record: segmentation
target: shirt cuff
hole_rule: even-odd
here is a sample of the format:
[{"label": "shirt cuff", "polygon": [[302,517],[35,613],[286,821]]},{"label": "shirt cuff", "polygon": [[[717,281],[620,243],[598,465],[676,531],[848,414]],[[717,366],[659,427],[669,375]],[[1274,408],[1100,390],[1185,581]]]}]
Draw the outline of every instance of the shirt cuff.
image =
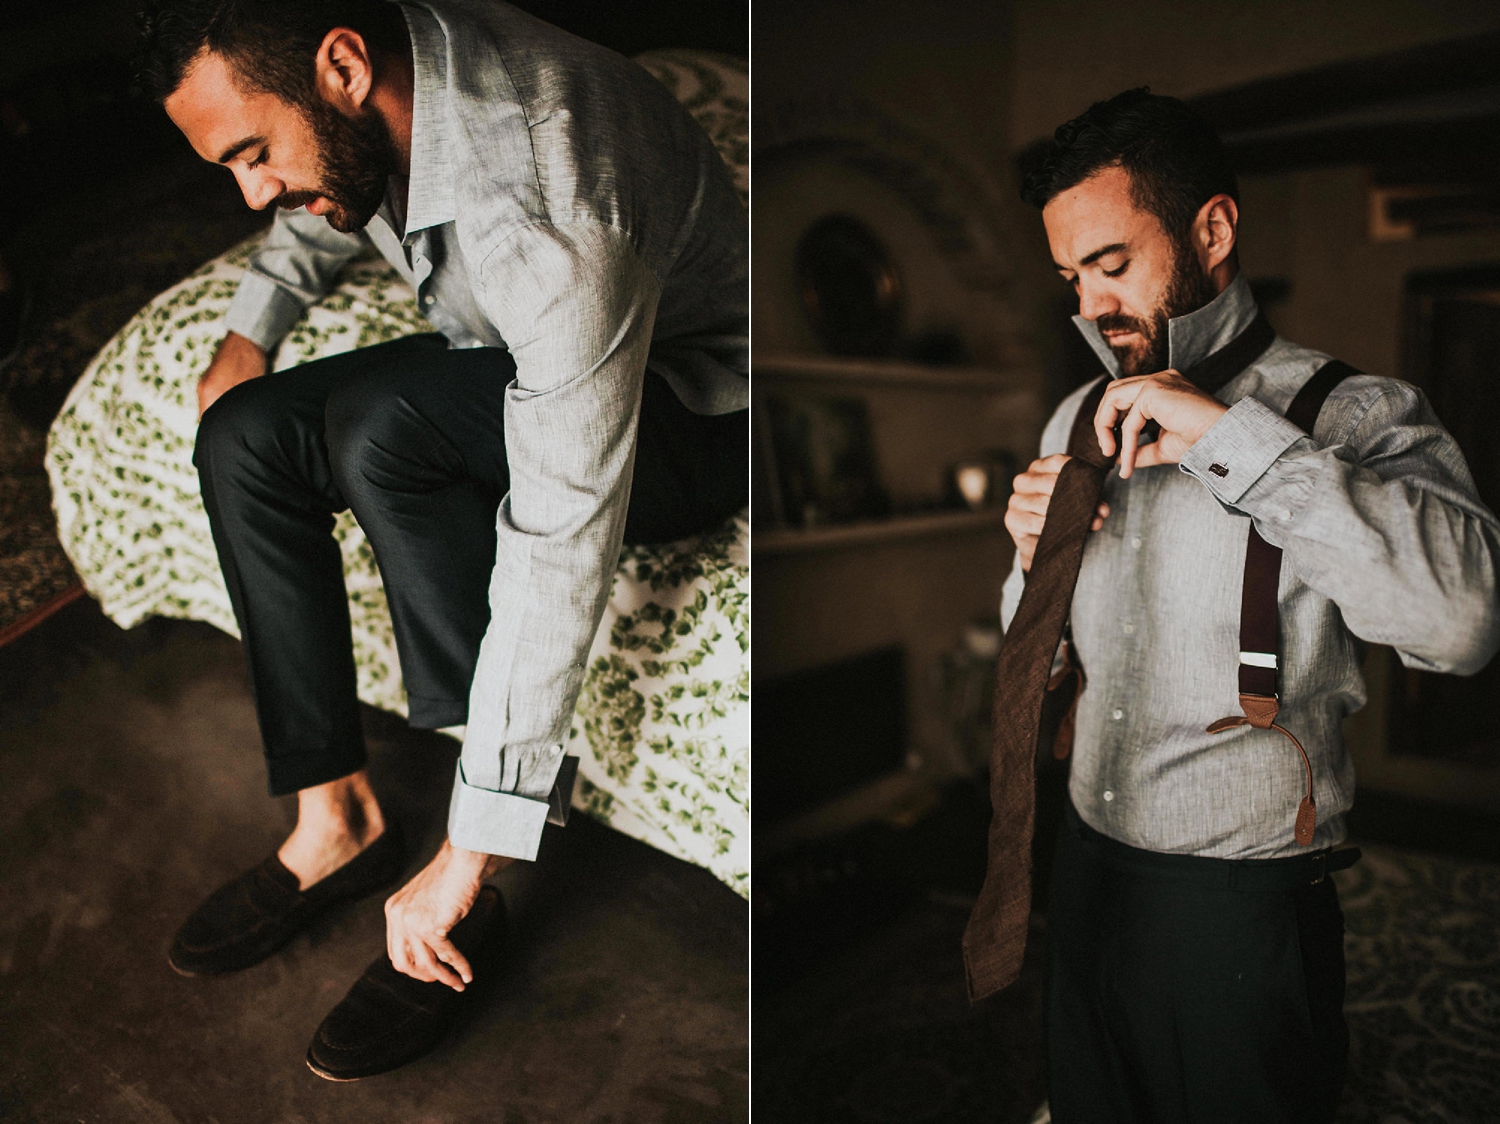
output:
[{"label": "shirt cuff", "polygon": [[253,342],[269,353],[306,312],[302,302],[265,276],[246,270],[225,316],[225,327]]},{"label": "shirt cuff", "polygon": [[549,822],[565,827],[571,806],[571,796],[579,759],[572,755],[564,757],[558,767],[556,780],[547,798],[542,800],[472,786],[467,783],[461,761],[457,764],[448,825],[449,840],[455,846],[482,853],[533,861],[536,856],[544,826]]},{"label": "shirt cuff", "polygon": [[1307,436],[1301,429],[1256,399],[1247,397],[1236,403],[1181,457],[1180,468],[1202,482],[1224,504],[1233,506],[1291,445]]}]

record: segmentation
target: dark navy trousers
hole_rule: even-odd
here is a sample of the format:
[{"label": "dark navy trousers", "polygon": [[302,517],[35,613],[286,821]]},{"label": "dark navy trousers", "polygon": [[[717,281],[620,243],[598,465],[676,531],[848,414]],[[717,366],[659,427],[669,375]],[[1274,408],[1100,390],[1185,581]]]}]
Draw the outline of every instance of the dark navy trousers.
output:
[{"label": "dark navy trousers", "polygon": [[1342,916],[1333,880],[1291,875],[1309,865],[1300,859],[1239,862],[1138,850],[1090,830],[1069,803],[1059,835],[1047,919],[1048,964],[1046,1005],[1049,1093],[1053,1124],[1332,1124],[1347,1070],[1348,1034],[1342,1010],[1345,980]]},{"label": "dark navy trousers", "polygon": [[[334,515],[351,509],[373,550],[388,601],[413,726],[429,729],[464,724],[478,647],[489,622],[488,585],[495,558],[497,508],[509,485],[504,439],[504,398],[516,369],[508,351],[488,348],[450,350],[442,337],[428,334],[364,348],[249,381],[229,390],[203,415],[194,456],[220,562],[242,636],[274,796],[345,777],[365,764],[341,549],[333,537]],[[626,543],[666,542],[715,528],[746,503],[748,488],[748,412],[702,417],[685,408],[661,377],[647,371],[625,535]]]}]

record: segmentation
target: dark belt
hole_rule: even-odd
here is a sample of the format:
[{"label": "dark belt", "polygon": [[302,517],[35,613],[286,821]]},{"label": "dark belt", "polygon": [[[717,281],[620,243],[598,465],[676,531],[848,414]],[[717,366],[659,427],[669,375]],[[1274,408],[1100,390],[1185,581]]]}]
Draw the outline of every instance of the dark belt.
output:
[{"label": "dark belt", "polygon": [[1066,810],[1066,830],[1071,831],[1107,865],[1121,871],[1167,881],[1182,881],[1210,888],[1255,892],[1284,891],[1323,882],[1329,873],[1348,868],[1358,861],[1362,853],[1358,847],[1343,847],[1277,858],[1236,860],[1150,851],[1133,847],[1103,835],[1085,824],[1069,800]]}]

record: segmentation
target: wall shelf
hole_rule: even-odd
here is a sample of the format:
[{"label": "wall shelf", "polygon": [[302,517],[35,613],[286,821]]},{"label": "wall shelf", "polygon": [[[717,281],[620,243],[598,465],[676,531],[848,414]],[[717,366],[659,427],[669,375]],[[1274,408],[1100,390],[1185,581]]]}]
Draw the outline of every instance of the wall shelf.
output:
[{"label": "wall shelf", "polygon": [[751,536],[753,557],[766,557],[845,549],[909,539],[989,531],[1003,528],[1004,508],[997,506],[976,511],[947,511],[895,517],[887,519],[800,529],[767,529],[754,531]]}]

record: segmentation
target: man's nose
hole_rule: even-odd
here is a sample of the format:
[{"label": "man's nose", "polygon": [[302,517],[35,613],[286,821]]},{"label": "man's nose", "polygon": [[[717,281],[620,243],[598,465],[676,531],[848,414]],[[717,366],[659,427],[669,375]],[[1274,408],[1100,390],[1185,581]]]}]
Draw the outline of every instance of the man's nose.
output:
[{"label": "man's nose", "polygon": [[235,174],[242,193],[249,207],[258,211],[268,206],[284,191],[285,185],[274,177],[258,172],[237,170]]},{"label": "man's nose", "polygon": [[1085,319],[1092,321],[1104,315],[1119,312],[1120,306],[1118,298],[1105,287],[1085,281],[1080,284],[1079,294],[1080,306],[1080,315]]}]

